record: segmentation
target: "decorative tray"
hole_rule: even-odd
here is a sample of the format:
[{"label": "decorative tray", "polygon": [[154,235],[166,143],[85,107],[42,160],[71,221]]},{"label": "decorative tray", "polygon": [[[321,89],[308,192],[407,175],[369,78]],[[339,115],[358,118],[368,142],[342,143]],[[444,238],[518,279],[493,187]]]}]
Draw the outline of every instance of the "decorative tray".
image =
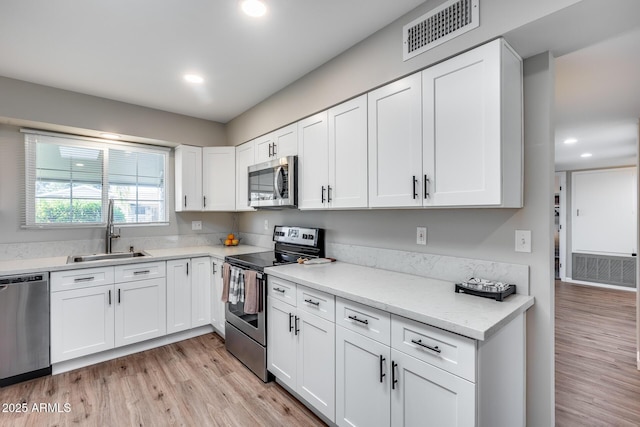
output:
[{"label": "decorative tray", "polygon": [[471,278],[465,282],[455,284],[455,292],[460,294],[460,292],[472,295],[494,299],[497,301],[503,301],[504,298],[516,292],[516,285],[499,282],[495,282],[483,279]]}]

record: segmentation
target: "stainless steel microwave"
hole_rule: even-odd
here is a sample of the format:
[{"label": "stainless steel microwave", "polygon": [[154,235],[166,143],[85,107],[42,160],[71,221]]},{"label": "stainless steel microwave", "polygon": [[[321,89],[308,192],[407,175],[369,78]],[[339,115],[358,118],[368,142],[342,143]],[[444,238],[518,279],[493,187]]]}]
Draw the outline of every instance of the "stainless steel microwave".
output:
[{"label": "stainless steel microwave", "polygon": [[293,208],[297,207],[297,156],[290,156],[254,165],[248,168],[248,192],[249,206],[257,208]]}]

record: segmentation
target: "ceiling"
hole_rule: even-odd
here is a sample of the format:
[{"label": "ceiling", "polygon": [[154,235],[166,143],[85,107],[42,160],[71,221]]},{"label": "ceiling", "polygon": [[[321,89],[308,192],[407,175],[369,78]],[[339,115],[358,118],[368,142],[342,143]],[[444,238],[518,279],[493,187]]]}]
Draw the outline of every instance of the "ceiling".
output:
[{"label": "ceiling", "polygon": [[[252,18],[240,12],[240,0],[192,0],[188,1],[126,0],[94,1],[60,0],[53,1],[3,0],[0,22],[0,76],[12,78],[224,123],[230,120],[421,4],[425,0],[266,0],[269,12],[262,18]],[[200,85],[187,84],[182,78],[185,73],[201,74],[206,81]]]}]

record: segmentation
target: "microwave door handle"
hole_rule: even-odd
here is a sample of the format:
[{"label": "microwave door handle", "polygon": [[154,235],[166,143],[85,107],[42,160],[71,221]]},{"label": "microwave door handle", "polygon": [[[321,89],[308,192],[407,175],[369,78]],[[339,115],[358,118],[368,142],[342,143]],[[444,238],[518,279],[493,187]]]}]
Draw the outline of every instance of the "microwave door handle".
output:
[{"label": "microwave door handle", "polygon": [[279,178],[281,175],[283,170],[283,166],[279,166],[276,170],[275,174],[274,175],[274,182],[275,194],[277,198],[281,198],[282,194],[279,183]]}]

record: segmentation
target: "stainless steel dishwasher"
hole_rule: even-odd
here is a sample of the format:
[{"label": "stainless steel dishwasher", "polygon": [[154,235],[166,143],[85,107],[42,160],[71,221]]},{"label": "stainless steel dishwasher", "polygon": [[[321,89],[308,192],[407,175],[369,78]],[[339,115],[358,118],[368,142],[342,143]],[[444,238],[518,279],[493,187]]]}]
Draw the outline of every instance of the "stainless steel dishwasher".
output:
[{"label": "stainless steel dishwasher", "polygon": [[51,373],[50,356],[50,326],[49,277],[48,273],[37,273],[15,276],[0,276],[0,386],[4,387],[11,384]]}]

